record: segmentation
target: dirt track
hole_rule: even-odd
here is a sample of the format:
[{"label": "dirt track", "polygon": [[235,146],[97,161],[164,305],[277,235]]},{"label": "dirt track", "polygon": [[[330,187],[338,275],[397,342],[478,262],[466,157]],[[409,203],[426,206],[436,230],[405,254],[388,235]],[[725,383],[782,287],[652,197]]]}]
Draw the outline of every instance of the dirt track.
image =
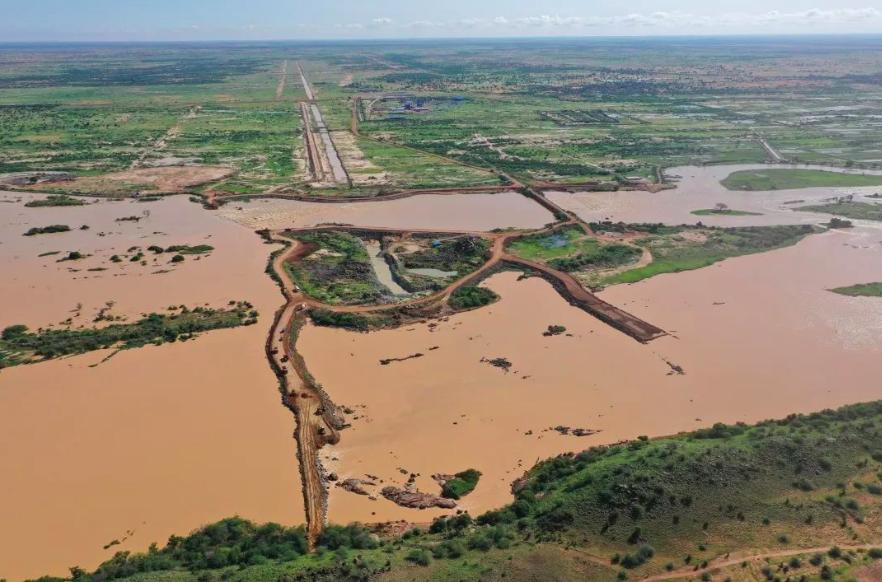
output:
[{"label": "dirt track", "polygon": [[283,96],[286,84],[288,71],[288,60],[284,60],[282,66],[281,66],[279,82],[278,83],[275,94],[276,100],[281,100]]},{"label": "dirt track", "polygon": [[327,491],[317,450],[326,444],[338,442],[338,436],[334,409],[320,389],[314,382],[306,369],[305,363],[295,349],[295,326],[301,325],[306,315],[300,309],[304,296],[298,292],[288,276],[284,266],[287,261],[295,260],[309,251],[300,243],[272,238],[288,246],[273,259],[271,266],[280,283],[286,303],[276,314],[266,345],[267,355],[280,382],[283,404],[294,413],[296,421],[295,435],[302,483],[308,543],[313,546],[325,523],[327,511]]},{"label": "dirt track", "polygon": [[[831,548],[829,546],[785,550],[749,555],[742,555],[738,557],[725,559],[718,561],[713,561],[705,568],[684,567],[674,571],[639,579],[640,582],[656,582],[686,578],[695,579],[705,572],[712,572],[721,568],[738,565],[744,562],[754,562],[764,560],[768,558],[781,558],[813,553],[821,553],[826,552]],[[838,546],[843,550],[847,551],[854,550],[868,550],[875,547],[879,547],[880,543],[849,546]]]}]

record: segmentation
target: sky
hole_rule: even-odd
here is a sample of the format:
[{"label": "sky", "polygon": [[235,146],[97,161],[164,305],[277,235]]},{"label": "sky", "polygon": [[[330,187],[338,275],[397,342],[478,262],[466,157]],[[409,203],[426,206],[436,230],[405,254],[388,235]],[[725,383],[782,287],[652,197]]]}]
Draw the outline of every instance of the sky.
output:
[{"label": "sky", "polygon": [[678,35],[882,33],[882,0],[421,0],[0,0],[0,42],[43,41],[160,41],[205,40],[273,40],[575,36],[655,36]]}]

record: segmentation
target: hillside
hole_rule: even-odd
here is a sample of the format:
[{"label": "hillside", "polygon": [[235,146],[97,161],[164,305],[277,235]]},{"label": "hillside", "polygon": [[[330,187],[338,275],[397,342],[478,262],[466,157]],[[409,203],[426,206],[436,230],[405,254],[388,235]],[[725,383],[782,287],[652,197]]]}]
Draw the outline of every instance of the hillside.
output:
[{"label": "hillside", "polygon": [[307,553],[303,527],[289,528],[273,524],[258,526],[236,517],[222,521],[183,537],[172,537],[165,548],[152,547],[146,554],[121,553],[91,573],[73,570],[73,580],[187,581],[192,580],[468,580],[671,579],[792,580],[835,579],[878,575],[874,561],[882,556],[880,508],[882,490],[882,401],[750,425],[723,425],[666,438],[639,440],[557,457],[541,462],[514,484],[515,502],[503,508],[473,518],[463,514],[437,519],[428,527],[408,527],[403,535],[390,535],[390,527],[332,526],[324,531],[313,554]]}]

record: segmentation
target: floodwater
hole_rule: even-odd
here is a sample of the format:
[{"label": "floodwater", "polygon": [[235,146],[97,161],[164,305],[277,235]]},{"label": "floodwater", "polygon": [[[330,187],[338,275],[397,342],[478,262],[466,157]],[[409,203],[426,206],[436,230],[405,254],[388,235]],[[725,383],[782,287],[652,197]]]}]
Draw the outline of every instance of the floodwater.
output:
[{"label": "floodwater", "polygon": [[[303,512],[291,415],[279,404],[277,383],[266,362],[263,346],[273,312],[283,302],[278,290],[263,273],[269,249],[249,230],[218,218],[180,196],[153,203],[101,202],[84,207],[28,209],[20,203],[0,202],[0,259],[5,275],[0,281],[0,295],[6,308],[0,311],[0,328],[13,323],[44,327],[72,317],[75,325],[88,325],[106,301],[116,301],[111,313],[132,317],[174,304],[224,306],[229,299],[250,300],[261,314],[258,326],[208,332],[192,341],[124,351],[104,362],[106,351],[0,371],[0,466],[4,471],[0,505],[0,576],[13,580],[45,574],[63,575],[72,564],[91,568],[120,550],[144,550],[152,541],[163,545],[170,534],[184,534],[206,523],[237,514],[259,521],[302,523]],[[217,250],[197,261],[194,256],[172,268],[163,254],[154,266],[152,254],[147,252],[148,265],[109,262],[108,257],[136,246],[209,243]],[[27,228],[53,224],[90,225],[88,231],[22,237]],[[40,252],[78,250],[91,256],[81,261],[56,263],[60,255],[37,258]],[[141,214],[150,211],[140,222],[115,222],[115,218]],[[37,198],[1,193],[0,201]],[[105,544],[126,538],[123,543],[103,550]]]},{"label": "floodwater", "polygon": [[[758,164],[694,167],[678,167],[667,170],[666,174],[671,177],[679,177],[678,188],[652,193],[640,191],[602,192],[584,192],[572,194],[564,192],[548,192],[547,196],[553,201],[588,221],[607,220],[633,222],[663,222],[669,224],[693,224],[699,221],[707,225],[720,226],[735,226],[819,223],[828,221],[831,216],[794,210],[800,206],[816,203],[828,198],[856,194],[856,198],[881,191],[879,187],[817,188],[750,192],[728,190],[719,182],[734,171],[789,168],[825,170],[830,172],[881,174],[873,171],[851,171],[823,166],[803,165],[798,166]],[[698,216],[690,213],[696,210],[713,208],[718,203],[725,203],[730,209],[759,213],[759,216]]]},{"label": "floodwater", "polygon": [[392,275],[391,268],[383,256],[382,248],[379,242],[375,240],[367,240],[365,244],[373,269],[380,283],[389,289],[395,295],[409,295],[408,291],[400,286],[394,279]]},{"label": "floodwater", "polygon": [[[414,471],[420,491],[439,492],[430,475],[475,468],[485,474],[476,490],[460,506],[475,513],[510,502],[510,483],[538,460],[565,451],[647,435],[665,435],[721,422],[751,421],[882,398],[878,375],[882,344],[882,306],[875,298],[850,298],[831,293],[827,288],[874,280],[882,270],[882,231],[861,228],[812,236],[792,248],[728,260],[705,269],[653,278],[633,285],[610,288],[601,296],[672,333],[644,346],[561,300],[548,283],[536,278],[519,281],[512,272],[494,276],[485,283],[503,296],[496,305],[452,317],[433,330],[425,325],[365,334],[308,326],[298,344],[312,372],[336,402],[354,409],[356,417],[338,445],[323,450],[326,466],[342,479],[374,474],[386,483],[403,484]],[[426,521],[441,511],[414,511],[332,487],[329,514],[333,521],[403,519]],[[590,437],[564,436],[548,428],[560,425],[602,431]],[[480,361],[503,356],[513,364],[508,373]],[[551,324],[565,325],[570,336],[543,337],[542,332]],[[379,359],[406,356],[419,351],[424,357],[380,366]],[[669,363],[683,367],[685,375],[674,374]]]},{"label": "floodwater", "polygon": [[403,199],[375,202],[339,203],[314,203],[277,199],[264,199],[243,203],[229,203],[216,212],[253,229],[303,228],[328,223],[394,228],[435,229],[443,230],[484,231],[499,228],[538,228],[554,220],[550,212],[524,196],[513,192],[495,194],[473,194],[421,195]]}]

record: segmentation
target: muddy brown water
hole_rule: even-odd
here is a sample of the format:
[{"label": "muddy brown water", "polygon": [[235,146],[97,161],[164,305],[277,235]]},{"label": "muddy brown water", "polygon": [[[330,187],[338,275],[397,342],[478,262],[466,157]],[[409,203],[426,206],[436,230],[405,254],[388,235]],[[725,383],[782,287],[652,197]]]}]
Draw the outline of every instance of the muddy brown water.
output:
[{"label": "muddy brown water", "polygon": [[[0,576],[14,579],[46,573],[63,574],[71,564],[92,567],[118,550],[137,550],[233,513],[257,520],[301,523],[303,516],[290,414],[282,407],[262,349],[271,315],[283,300],[264,272],[269,250],[250,229],[307,226],[328,221],[403,228],[478,229],[542,226],[552,217],[520,194],[424,196],[375,204],[311,204],[277,200],[232,203],[213,214],[179,196],[156,203],[102,202],[87,207],[30,209],[6,201],[29,197],[0,193],[0,259],[8,275],[0,280],[0,327],[19,322],[34,327],[62,322],[81,304],[73,323],[87,325],[106,301],[115,301],[113,313],[133,317],[174,304],[222,304],[231,299],[251,300],[262,314],[258,326],[207,333],[194,341],[123,352],[93,368],[107,354],[97,353],[0,371],[0,464],[5,470],[0,501]],[[375,475],[386,484],[403,484],[414,471],[420,490],[438,492],[430,474],[476,468],[485,473],[480,485],[460,506],[476,513],[510,502],[509,483],[541,458],[642,434],[663,435],[720,422],[751,421],[882,397],[877,378],[882,341],[882,309],[877,299],[840,297],[826,288],[876,280],[882,269],[882,230],[863,223],[859,228],[809,237],[795,247],[725,261],[712,267],[607,289],[601,298],[673,333],[644,346],[564,302],[546,282],[503,273],[486,282],[503,296],[498,304],[438,323],[365,334],[307,326],[298,345],[310,369],[335,401],[355,411],[339,445],[321,451],[327,468],[343,478]],[[693,169],[677,193],[552,194],[557,202],[577,204],[596,196],[597,209],[576,209],[586,218],[695,222],[688,212],[723,200],[708,169]],[[406,519],[423,522],[442,512],[410,510],[331,488],[330,519],[336,522]],[[202,244],[216,246],[212,255],[173,266],[147,253],[148,266],[107,260],[134,245]],[[826,198],[841,191],[828,190],[770,194],[764,217],[745,217],[745,223],[822,222],[826,216],[803,215],[778,207],[788,199]],[[57,223],[90,226],[89,230],[22,238],[27,228]],[[78,250],[92,256],[74,263],[55,263],[58,256],[36,257],[53,250]],[[731,193],[745,198],[726,202],[746,211],[768,193]],[[590,437],[563,436],[550,428],[561,425],[602,431]],[[508,373],[480,361],[506,357],[514,364]],[[541,335],[551,324],[565,324],[571,337]],[[425,356],[380,366],[379,360],[416,354]],[[118,223],[113,219],[142,213],[151,210],[141,221]],[[105,550],[101,547],[134,531],[124,543]],[[685,375],[672,374],[669,362],[683,367]]]},{"label": "muddy brown water", "polygon": [[[633,285],[614,287],[601,294],[604,299],[670,331],[673,335],[642,345],[565,303],[546,282],[535,278],[519,281],[511,272],[495,276],[485,283],[503,296],[497,305],[449,318],[433,330],[424,325],[366,334],[312,327],[303,330],[299,346],[312,371],[335,401],[351,407],[359,418],[343,433],[340,445],[322,451],[327,467],[343,478],[369,474],[400,485],[408,479],[399,469],[420,474],[416,484],[422,491],[439,492],[430,475],[476,468],[485,474],[476,491],[460,504],[474,513],[497,507],[511,500],[510,483],[538,460],[558,453],[645,435],[665,435],[721,422],[751,421],[882,398],[878,375],[882,344],[882,307],[876,299],[841,297],[825,289],[867,280],[882,271],[882,232],[870,228],[812,236],[793,248],[731,260],[697,271],[661,276]],[[402,509],[380,497],[377,501],[332,488],[329,513],[333,521],[396,519],[427,521],[441,512]],[[591,437],[563,436],[548,428],[561,425],[602,431]],[[514,365],[508,374],[480,360],[504,356]],[[571,336],[543,337],[542,333],[550,324],[564,324]],[[423,352],[423,357],[381,366],[378,360]],[[673,374],[668,362],[683,367],[685,375]]]},{"label": "muddy brown water", "polygon": [[537,228],[554,220],[550,212],[520,194],[509,192],[496,194],[467,194],[421,195],[408,198],[381,202],[339,203],[314,203],[275,199],[257,200],[245,203],[231,202],[220,208],[219,214],[254,229],[269,228],[308,227],[326,223],[335,223],[377,227],[452,230],[491,230],[495,228]]},{"label": "muddy brown water", "polygon": [[[638,191],[565,193],[548,191],[547,196],[565,209],[573,211],[586,221],[607,220],[633,222],[663,222],[669,224],[693,224],[699,221],[712,226],[734,226],[815,223],[826,222],[830,217],[826,215],[793,210],[799,206],[818,203],[827,198],[855,194],[857,199],[882,190],[880,187],[814,188],[751,192],[727,190],[720,182],[733,172],[741,170],[760,170],[776,168],[812,169],[843,172],[847,171],[823,166],[803,165],[799,166],[750,164],[695,167],[677,167],[666,170],[666,174],[676,180],[677,188],[653,193]],[[714,208],[717,203],[727,204],[731,209],[759,213],[759,216],[696,216],[691,211]],[[880,172],[866,171],[872,175]]]},{"label": "muddy brown water", "polygon": [[[27,209],[19,203],[0,203],[0,259],[5,275],[0,281],[0,327],[19,322],[34,327],[62,322],[80,302],[82,316],[73,320],[86,326],[107,300],[115,300],[114,313],[134,318],[143,312],[160,311],[170,304],[223,306],[230,298],[254,302],[261,315],[258,326],[209,332],[192,341],[125,351],[100,364],[107,351],[0,371],[0,465],[3,469],[0,503],[0,576],[15,580],[47,574],[63,575],[72,564],[91,569],[120,550],[145,550],[152,541],[164,544],[169,535],[186,533],[199,526],[235,514],[260,521],[302,524],[303,516],[292,417],[280,404],[275,379],[267,364],[263,346],[273,312],[282,302],[281,294],[264,273],[269,247],[250,231],[208,213],[181,196],[154,203],[102,202],[87,207]],[[217,250],[196,262],[192,256],[165,275],[149,274],[167,267],[168,255],[157,265],[111,264],[106,258],[134,246],[208,243]],[[57,223],[91,226],[89,231],[22,237],[27,228]],[[94,256],[75,263],[55,263],[57,256],[37,258],[41,252],[78,250]],[[149,208],[151,215],[138,222],[115,223],[115,217],[138,215]],[[125,538],[133,530],[126,542],[104,550],[103,545]],[[18,200],[18,194],[0,194],[0,200]],[[108,271],[89,273],[85,268],[104,266]]]}]

